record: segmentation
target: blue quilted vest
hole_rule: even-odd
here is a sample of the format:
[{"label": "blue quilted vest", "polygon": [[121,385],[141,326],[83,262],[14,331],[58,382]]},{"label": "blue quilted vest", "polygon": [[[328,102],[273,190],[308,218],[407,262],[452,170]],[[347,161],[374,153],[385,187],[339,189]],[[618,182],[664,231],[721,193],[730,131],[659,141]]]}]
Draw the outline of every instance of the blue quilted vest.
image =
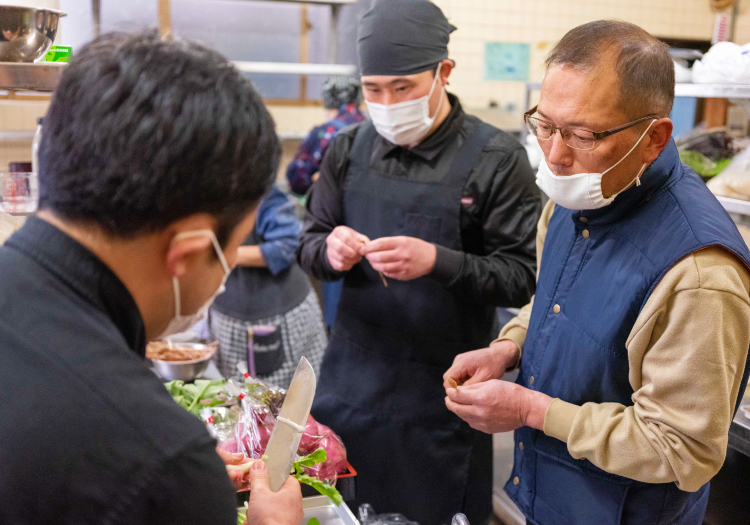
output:
[{"label": "blue quilted vest", "polygon": [[[640,187],[632,187],[603,209],[574,212],[558,206],[550,219],[518,384],[575,404],[614,402],[631,407],[633,390],[628,381],[629,368],[626,340],[650,294],[666,272],[685,256],[707,246],[722,245],[750,266],[750,253],[730,217],[696,174],[680,162],[675,144],[671,142],[643,175]],[[701,524],[708,496],[708,483],[695,493],[680,491],[674,483],[648,484],[607,473],[586,460],[573,460],[565,443],[527,426],[516,431],[513,474],[504,489],[530,521],[540,525]],[[750,367],[745,367],[740,393],[744,391]]]}]

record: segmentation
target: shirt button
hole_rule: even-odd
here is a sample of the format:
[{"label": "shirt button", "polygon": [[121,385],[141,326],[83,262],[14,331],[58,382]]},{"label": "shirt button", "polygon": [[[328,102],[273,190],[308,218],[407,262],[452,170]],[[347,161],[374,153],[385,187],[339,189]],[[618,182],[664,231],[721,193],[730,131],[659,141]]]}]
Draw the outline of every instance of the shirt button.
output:
[{"label": "shirt button", "polygon": [[553,307],[553,310],[555,314],[560,313],[561,309],[561,307],[557,304],[556,303]]},{"label": "shirt button", "polygon": [[532,375],[529,380],[529,384],[532,385],[534,384],[535,380],[535,379]]},{"label": "shirt button", "polygon": [[583,230],[582,234],[583,238],[588,239],[590,234],[588,230]]},{"label": "shirt button", "polygon": [[514,485],[518,485],[520,481],[521,480],[517,477],[514,477],[513,479],[513,483]]},{"label": "shirt button", "polygon": [[589,220],[585,217],[581,217],[579,218],[580,222],[585,223],[589,222],[587,221]]},{"label": "shirt button", "polygon": [[524,450],[524,447],[523,442],[519,442],[519,448],[520,450]]}]

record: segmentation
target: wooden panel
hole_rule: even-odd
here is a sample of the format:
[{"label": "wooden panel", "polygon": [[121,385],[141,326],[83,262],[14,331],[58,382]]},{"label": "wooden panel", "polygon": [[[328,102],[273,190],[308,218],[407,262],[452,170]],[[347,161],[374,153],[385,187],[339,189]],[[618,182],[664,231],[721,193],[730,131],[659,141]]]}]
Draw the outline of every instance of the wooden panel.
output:
[{"label": "wooden panel", "polygon": [[709,98],[705,100],[704,111],[704,116],[703,120],[709,128],[727,125],[726,124],[727,110],[729,103],[727,99],[721,98]]},{"label": "wooden panel", "polygon": [[[308,8],[306,4],[302,4],[300,10],[300,21],[301,25],[300,30],[300,38],[299,61],[301,63],[307,63],[309,59],[309,32],[312,27],[308,14]],[[300,100],[307,100],[307,75],[300,75]]]}]

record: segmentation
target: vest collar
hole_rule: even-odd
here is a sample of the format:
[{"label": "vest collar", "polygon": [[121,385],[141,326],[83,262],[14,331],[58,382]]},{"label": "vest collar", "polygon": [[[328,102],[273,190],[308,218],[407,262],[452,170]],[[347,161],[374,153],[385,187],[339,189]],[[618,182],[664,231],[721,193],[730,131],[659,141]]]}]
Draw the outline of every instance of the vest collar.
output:
[{"label": "vest collar", "polygon": [[572,213],[572,219],[578,225],[582,216],[587,219],[586,223],[590,225],[605,225],[619,221],[629,215],[656,195],[676,182],[682,175],[681,163],[676,145],[672,139],[653,163],[642,173],[640,186],[633,186],[616,197],[612,203],[602,208],[594,210],[580,210]]}]

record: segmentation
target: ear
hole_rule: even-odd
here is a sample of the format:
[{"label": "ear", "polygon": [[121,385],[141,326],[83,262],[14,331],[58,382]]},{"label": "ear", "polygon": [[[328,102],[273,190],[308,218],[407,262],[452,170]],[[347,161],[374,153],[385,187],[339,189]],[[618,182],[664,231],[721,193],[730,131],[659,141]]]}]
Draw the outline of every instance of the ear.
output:
[{"label": "ear", "polygon": [[659,118],[651,127],[648,133],[648,142],[644,152],[643,162],[649,164],[654,161],[668,144],[672,136],[673,126],[671,119],[667,118]]},{"label": "ear", "polygon": [[213,244],[209,236],[199,236],[178,238],[178,234],[203,230],[215,231],[215,219],[207,214],[197,214],[172,223],[164,232],[162,240],[164,247],[165,259],[167,272],[174,277],[180,277],[188,273],[192,267],[202,262],[208,254],[208,250],[213,250]]},{"label": "ear", "polygon": [[455,62],[449,59],[445,59],[441,62],[440,73],[441,81],[441,85],[445,85],[448,84],[448,79],[452,71],[455,66]]}]

